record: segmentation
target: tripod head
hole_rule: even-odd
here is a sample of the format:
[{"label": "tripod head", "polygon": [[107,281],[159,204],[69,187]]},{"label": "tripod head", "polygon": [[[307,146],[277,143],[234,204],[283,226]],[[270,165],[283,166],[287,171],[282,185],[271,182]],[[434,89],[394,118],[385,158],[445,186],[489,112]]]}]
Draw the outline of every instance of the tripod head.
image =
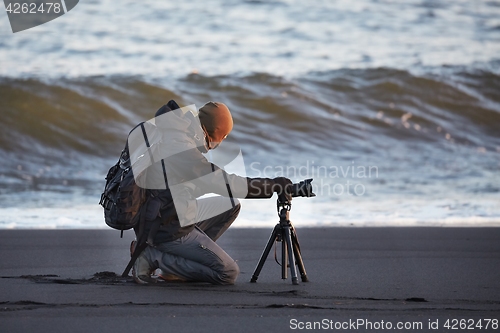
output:
[{"label": "tripod head", "polygon": [[289,217],[289,212],[291,209],[291,201],[293,197],[312,197],[316,196],[312,191],[312,184],[313,178],[302,181],[298,183],[293,184],[286,189],[290,197],[288,198],[284,195],[278,195],[277,204],[277,211],[280,218],[280,223],[285,224],[290,224]]},{"label": "tripod head", "polygon": [[285,189],[290,196],[289,200],[285,195],[278,195],[277,204],[278,215],[281,217],[281,212],[284,208],[287,212],[291,210],[291,201],[293,197],[312,197],[316,196],[312,191],[312,184],[313,178],[307,179],[291,185]]}]

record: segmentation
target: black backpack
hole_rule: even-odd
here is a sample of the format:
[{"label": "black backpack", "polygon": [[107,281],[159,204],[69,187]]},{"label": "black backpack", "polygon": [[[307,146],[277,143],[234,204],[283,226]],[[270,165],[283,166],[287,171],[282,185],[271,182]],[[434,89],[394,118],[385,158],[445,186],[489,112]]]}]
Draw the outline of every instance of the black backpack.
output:
[{"label": "black backpack", "polygon": [[123,231],[128,230],[136,226],[139,221],[141,208],[146,200],[146,190],[138,186],[135,181],[133,172],[130,163],[129,154],[127,145],[121,154],[120,158],[116,164],[109,169],[106,178],[106,184],[99,203],[103,206],[104,210],[105,223],[110,227],[121,231],[121,237],[123,237]]}]

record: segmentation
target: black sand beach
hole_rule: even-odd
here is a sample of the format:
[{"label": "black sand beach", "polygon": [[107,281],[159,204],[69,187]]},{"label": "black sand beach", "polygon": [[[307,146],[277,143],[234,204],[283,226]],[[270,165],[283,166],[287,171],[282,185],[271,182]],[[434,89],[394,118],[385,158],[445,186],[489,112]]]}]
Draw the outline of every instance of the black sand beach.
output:
[{"label": "black sand beach", "polygon": [[[216,286],[199,283],[158,283],[152,286],[138,286],[129,278],[119,278],[108,272],[120,274],[128,260],[128,246],[133,235],[130,231],[120,240],[118,232],[103,230],[0,230],[0,332],[281,332],[296,331],[318,322],[316,328],[334,330],[343,326],[346,331],[387,331],[389,323],[393,331],[404,331],[396,328],[396,324],[408,325],[406,331],[451,331],[445,327],[447,319],[467,320],[467,325],[474,324],[474,331],[500,331],[492,320],[486,330],[487,319],[500,319],[500,228],[297,228],[309,282],[294,286],[290,279],[282,280],[280,268],[274,261],[272,251],[256,284],[249,281],[271,231],[271,229],[230,229],[218,242],[240,264],[241,274],[235,286]],[[438,329],[429,329],[429,324],[437,321]]]}]

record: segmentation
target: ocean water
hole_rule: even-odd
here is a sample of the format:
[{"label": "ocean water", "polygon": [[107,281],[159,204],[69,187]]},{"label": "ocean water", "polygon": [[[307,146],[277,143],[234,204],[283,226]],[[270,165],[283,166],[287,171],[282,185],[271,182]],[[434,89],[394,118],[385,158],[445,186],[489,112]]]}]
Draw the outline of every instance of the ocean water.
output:
[{"label": "ocean water", "polygon": [[[240,146],[246,167],[234,171],[252,176],[287,176],[295,182],[312,177],[317,198],[294,198],[290,217],[296,226],[500,226],[500,5],[493,1],[235,1],[211,0],[198,3],[160,1],[82,1],[69,14],[41,26],[12,35],[5,12],[0,15],[0,228],[106,228],[98,202],[107,169],[116,162],[129,130],[137,123],[151,118],[159,107],[172,98],[182,105],[202,105],[210,99],[225,102],[234,114],[235,128],[227,140]],[[272,227],[277,221],[275,200],[245,200],[236,227]]]}]

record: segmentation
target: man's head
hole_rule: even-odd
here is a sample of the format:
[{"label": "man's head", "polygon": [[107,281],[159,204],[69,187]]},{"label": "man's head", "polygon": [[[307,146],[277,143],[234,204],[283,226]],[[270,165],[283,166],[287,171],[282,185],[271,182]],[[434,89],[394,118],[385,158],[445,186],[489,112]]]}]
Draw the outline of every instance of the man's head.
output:
[{"label": "man's head", "polygon": [[199,116],[200,122],[207,136],[208,144],[208,149],[214,149],[224,140],[231,131],[233,126],[233,122],[231,114],[229,110],[225,104],[217,102],[209,102],[199,109]]}]

